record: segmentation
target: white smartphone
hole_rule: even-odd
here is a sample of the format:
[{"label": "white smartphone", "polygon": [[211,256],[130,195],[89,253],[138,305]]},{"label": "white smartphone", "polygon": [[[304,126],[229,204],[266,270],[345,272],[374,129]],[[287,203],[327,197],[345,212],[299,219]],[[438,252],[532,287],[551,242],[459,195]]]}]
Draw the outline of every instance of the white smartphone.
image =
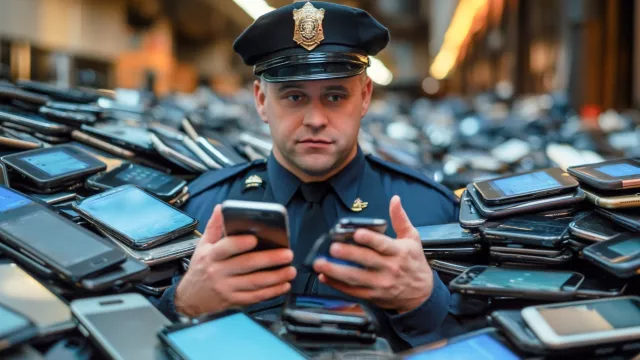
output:
[{"label": "white smartphone", "polygon": [[71,303],[71,310],[78,322],[78,328],[83,335],[91,338],[98,347],[109,357],[115,360],[135,359],[139,360],[154,359],[168,359],[157,335],[156,334],[172,323],[163,315],[142,295],[133,293],[124,294],[76,300]]},{"label": "white smartphone", "polygon": [[556,350],[570,349],[579,347],[600,346],[615,343],[630,343],[640,341],[640,297],[633,297],[629,296],[605,299],[591,300],[528,307],[522,310],[522,317],[531,329],[548,348]]},{"label": "white smartphone", "polygon": [[34,278],[14,263],[7,261],[3,261],[0,266],[0,304],[1,304],[27,316],[36,326],[41,337],[45,337],[62,333],[75,328],[70,311],[69,306],[66,304]]}]

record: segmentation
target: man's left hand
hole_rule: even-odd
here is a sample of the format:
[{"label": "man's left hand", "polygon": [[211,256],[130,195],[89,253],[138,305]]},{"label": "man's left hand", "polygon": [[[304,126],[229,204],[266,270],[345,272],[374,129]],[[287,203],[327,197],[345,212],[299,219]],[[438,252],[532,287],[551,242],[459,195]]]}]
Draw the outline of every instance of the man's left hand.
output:
[{"label": "man's left hand", "polygon": [[361,246],[335,242],[331,245],[330,253],[332,257],[357,263],[365,267],[364,269],[330,262],[324,259],[316,260],[313,267],[319,275],[320,281],[348,295],[365,300],[381,308],[404,313],[415,309],[430,297],[433,289],[433,273],[424,255],[418,231],[411,223],[401,204],[399,196],[394,196],[390,203],[390,216],[393,227],[398,237],[397,239],[365,229],[358,229],[354,235],[354,241]]}]

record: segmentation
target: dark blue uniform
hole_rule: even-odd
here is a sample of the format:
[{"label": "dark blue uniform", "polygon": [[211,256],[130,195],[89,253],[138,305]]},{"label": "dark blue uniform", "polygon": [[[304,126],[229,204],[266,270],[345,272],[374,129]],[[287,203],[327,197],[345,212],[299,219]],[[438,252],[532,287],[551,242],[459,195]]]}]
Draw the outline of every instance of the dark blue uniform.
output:
[{"label": "dark blue uniform", "polygon": [[[421,226],[457,222],[458,212],[457,201],[451,192],[414,170],[386,162],[369,155],[365,155],[359,150],[357,156],[339,173],[327,181],[332,189],[322,202],[326,223],[332,225],[343,217],[384,218],[390,224],[389,213],[389,203],[393,195],[400,195],[403,206],[414,226]],[[266,161],[258,161],[234,167],[209,172],[194,181],[189,187],[192,196],[184,210],[200,222],[199,230],[203,231],[216,205],[227,199],[276,202],[286,206],[289,216],[292,249],[300,241],[315,241],[302,236],[298,237],[304,200],[299,196],[298,189],[301,181],[282,166],[272,156]],[[429,342],[448,336],[457,331],[457,324],[448,314],[451,294],[434,271],[434,287],[431,297],[419,307],[408,313],[399,315],[372,307],[380,324],[381,336],[387,338],[396,350]],[[327,295],[347,297],[338,291],[322,283],[314,282],[311,288],[300,282],[295,282],[291,292]],[[175,286],[166,291],[158,303],[158,307],[171,318],[176,318],[173,302]],[[262,312],[280,308],[283,300],[279,298],[248,308],[250,312]],[[263,187],[245,187],[245,180],[252,175],[257,175],[264,180]],[[358,198],[369,204],[360,212],[351,211],[354,201]],[[396,237],[393,229],[390,225],[386,232],[387,236]],[[309,270],[298,268],[299,277]],[[300,254],[293,254],[298,260]]]}]

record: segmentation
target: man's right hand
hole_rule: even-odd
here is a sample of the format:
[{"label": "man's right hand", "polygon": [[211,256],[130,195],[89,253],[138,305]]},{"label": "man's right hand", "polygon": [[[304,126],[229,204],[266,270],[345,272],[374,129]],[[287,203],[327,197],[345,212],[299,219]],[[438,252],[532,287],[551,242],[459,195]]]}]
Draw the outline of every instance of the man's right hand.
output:
[{"label": "man's right hand", "polygon": [[[251,305],[287,293],[291,287],[290,282],[296,277],[296,269],[292,266],[286,266],[293,261],[293,252],[289,249],[280,249],[249,252],[257,246],[258,240],[252,235],[231,236],[223,237],[223,222],[221,206],[217,204],[192,257],[189,269],[183,277],[176,289],[174,302],[177,312],[192,317],[207,313],[217,312],[234,307]],[[274,270],[269,268],[285,266]]]}]

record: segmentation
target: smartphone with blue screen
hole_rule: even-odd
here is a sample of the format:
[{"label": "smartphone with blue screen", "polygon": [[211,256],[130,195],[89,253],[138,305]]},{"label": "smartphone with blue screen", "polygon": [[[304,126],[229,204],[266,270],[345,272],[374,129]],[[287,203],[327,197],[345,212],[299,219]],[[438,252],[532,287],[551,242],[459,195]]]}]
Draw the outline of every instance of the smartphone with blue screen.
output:
[{"label": "smartphone with blue screen", "polygon": [[573,177],[559,168],[550,168],[548,169],[538,170],[520,174],[505,176],[499,178],[473,183],[474,187],[480,194],[482,198],[486,203],[491,205],[511,203],[546,197],[557,194],[569,192],[577,188],[580,184]]},{"label": "smartphone with blue screen", "polygon": [[235,310],[229,310],[217,314],[192,320],[190,323],[173,325],[161,331],[158,335],[168,352],[173,358],[183,360],[209,360],[213,356],[218,359],[252,359],[275,360],[297,360],[308,359],[305,355],[293,346],[281,339],[243,312]]},{"label": "smartphone with blue screen", "polygon": [[575,177],[581,182],[600,190],[618,190],[640,188],[640,161],[635,159],[620,159],[593,164],[571,167],[567,169],[568,173]]}]

